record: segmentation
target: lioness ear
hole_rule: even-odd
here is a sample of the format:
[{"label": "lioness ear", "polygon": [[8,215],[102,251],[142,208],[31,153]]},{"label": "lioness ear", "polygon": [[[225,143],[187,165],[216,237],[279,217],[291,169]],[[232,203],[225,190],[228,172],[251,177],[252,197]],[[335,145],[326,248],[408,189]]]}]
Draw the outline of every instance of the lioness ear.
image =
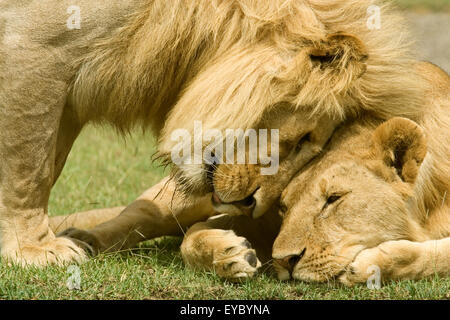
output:
[{"label": "lioness ear", "polygon": [[426,156],[427,146],[425,135],[421,127],[413,121],[403,118],[396,117],[385,122],[376,129],[373,135],[373,148],[372,153],[373,157],[382,160],[387,166],[395,168],[397,173],[404,182],[413,184],[417,177],[420,166]]},{"label": "lioness ear", "polygon": [[366,66],[365,62],[368,58],[368,53],[363,43],[355,36],[339,32],[327,36],[325,40],[322,41],[313,47],[310,52],[310,56],[313,66],[318,66],[323,70],[328,69],[332,69],[339,72],[344,70],[347,72],[351,72],[357,78],[361,76],[366,70]]}]

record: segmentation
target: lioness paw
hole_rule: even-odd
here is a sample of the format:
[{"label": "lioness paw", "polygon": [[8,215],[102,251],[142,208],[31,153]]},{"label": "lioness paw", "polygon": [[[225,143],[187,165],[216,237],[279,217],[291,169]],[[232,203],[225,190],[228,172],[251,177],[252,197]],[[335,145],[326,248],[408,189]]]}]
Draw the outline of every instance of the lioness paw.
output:
[{"label": "lioness paw", "polygon": [[256,252],[245,238],[237,236],[233,231],[227,231],[219,229],[210,229],[196,232],[187,236],[181,246],[183,258],[186,264],[199,269],[213,270],[221,277],[233,281],[237,281],[254,276],[261,264],[257,257]]},{"label": "lioness paw", "polygon": [[254,249],[252,249],[250,243],[245,238],[237,237],[237,241],[239,244],[217,250],[214,256],[213,266],[216,273],[222,277],[232,280],[240,280],[252,277],[257,271],[261,264]]},{"label": "lioness paw", "polygon": [[352,286],[358,283],[362,283],[367,282],[370,276],[379,270],[380,258],[380,253],[378,248],[374,248],[365,250],[359,253],[355,260],[347,267],[345,272],[339,277],[339,281],[348,286]]},{"label": "lioness paw", "polygon": [[360,252],[352,263],[348,266],[346,271],[339,279],[343,284],[350,286],[360,283],[366,282],[370,277],[378,277],[382,280],[388,280],[407,277],[409,272],[414,272],[415,263],[418,259],[420,254],[419,249],[420,244],[404,240],[398,241],[390,241],[383,243],[376,247],[364,250]]}]

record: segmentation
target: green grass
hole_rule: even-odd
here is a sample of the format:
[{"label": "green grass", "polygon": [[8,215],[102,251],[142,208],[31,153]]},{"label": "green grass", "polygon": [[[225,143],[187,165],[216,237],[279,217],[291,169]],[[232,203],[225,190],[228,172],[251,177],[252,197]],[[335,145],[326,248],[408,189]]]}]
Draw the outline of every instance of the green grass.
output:
[{"label": "green grass", "polygon": [[69,274],[65,268],[52,267],[45,269],[24,269],[16,267],[0,267],[0,299],[449,299],[450,280],[434,279],[414,282],[408,281],[386,285],[379,290],[370,290],[363,286],[348,288],[336,283],[322,284],[310,284],[299,282],[281,283],[272,276],[264,274],[240,284],[234,284],[221,280],[215,274],[194,272],[184,268],[178,250],[180,241],[176,239],[164,239],[148,243],[133,253],[108,255],[99,257],[80,266],[81,270],[81,290],[69,290],[66,285]]},{"label": "green grass", "polygon": [[401,8],[408,9],[426,9],[436,11],[446,11],[450,10],[450,0],[394,0]]},{"label": "green grass", "polygon": [[[43,269],[12,267],[0,264],[0,299],[450,299],[450,279],[441,279],[435,278],[416,282],[408,281],[393,283],[384,286],[379,290],[370,290],[363,286],[347,288],[337,283],[319,284],[310,284],[299,282],[280,282],[270,274],[261,274],[253,279],[240,284],[233,284],[222,280],[212,273],[195,272],[185,268],[182,262],[179,251],[180,239],[172,238],[164,238],[144,243],[135,251],[115,254],[101,255],[80,266],[81,272],[81,290],[69,290],[66,285],[69,275],[67,268],[61,267],[50,267]],[[51,195],[50,210],[53,214],[65,214],[76,211],[127,204],[163,176],[162,170],[153,168],[150,159],[154,149],[153,139],[137,134],[126,141],[107,130],[88,128],[81,136],[76,143],[66,166]]]}]

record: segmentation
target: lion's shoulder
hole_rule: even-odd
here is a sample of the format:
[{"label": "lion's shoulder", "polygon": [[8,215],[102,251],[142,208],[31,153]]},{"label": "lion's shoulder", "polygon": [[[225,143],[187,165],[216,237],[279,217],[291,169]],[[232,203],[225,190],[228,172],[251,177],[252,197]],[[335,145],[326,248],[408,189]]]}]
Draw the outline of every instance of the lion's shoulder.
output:
[{"label": "lion's shoulder", "polygon": [[[447,72],[442,69],[438,66],[430,62],[426,61],[422,61],[417,63],[415,67],[419,74],[427,80],[431,84],[433,89],[437,89],[439,93],[440,92],[449,94],[450,90],[450,77]],[[437,90],[432,90],[435,92]]]}]

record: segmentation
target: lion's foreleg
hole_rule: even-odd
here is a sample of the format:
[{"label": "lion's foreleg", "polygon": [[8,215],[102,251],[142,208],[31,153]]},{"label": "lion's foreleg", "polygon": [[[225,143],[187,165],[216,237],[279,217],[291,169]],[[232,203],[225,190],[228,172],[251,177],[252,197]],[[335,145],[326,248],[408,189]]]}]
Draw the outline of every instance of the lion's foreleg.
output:
[{"label": "lion's foreleg", "polygon": [[174,181],[166,178],[148,190],[136,200],[128,206],[116,217],[89,230],[83,230],[71,228],[61,233],[62,235],[77,239],[85,242],[92,246],[96,252],[111,252],[135,247],[139,242],[150,239],[162,236],[172,236],[183,235],[184,230],[196,222],[204,220],[215,214],[210,201],[210,195],[199,198],[185,199],[182,194],[176,191],[176,185]]},{"label": "lion's foreleg", "polygon": [[74,142],[80,133],[83,126],[78,120],[72,108],[68,104],[64,108],[59,125],[57,136],[56,145],[55,160],[53,179],[53,184],[55,183],[62,171]]},{"label": "lion's foreleg", "polygon": [[360,253],[349,267],[347,271],[340,279],[344,283],[350,285],[357,283],[364,282],[371,277],[375,266],[380,272],[380,276],[383,281],[408,279],[413,280],[429,277],[434,275],[443,276],[450,276],[450,238],[446,238],[439,240],[431,240],[423,242],[413,242],[405,240],[395,241],[390,241],[383,243],[377,247],[365,250]]},{"label": "lion's foreleg", "polygon": [[[53,77],[51,69],[42,58],[38,55],[36,67],[32,72],[16,68],[24,65],[20,61],[7,67],[0,76],[2,83],[0,87],[0,100],[2,105],[0,109],[0,152],[2,160],[0,164],[0,229],[1,255],[9,260],[23,264],[31,264],[42,265],[82,259],[86,255],[74,242],[66,238],[57,238],[49,228],[47,206],[51,188],[63,165],[65,157],[59,158],[61,154],[67,153],[73,141],[69,143],[70,137],[64,138],[70,146],[61,153],[57,146],[61,131],[60,125],[65,124],[61,120],[66,101],[67,84]],[[71,135],[74,140],[77,133]],[[57,168],[56,159],[60,159]]]},{"label": "lion's foreleg", "polygon": [[56,216],[50,217],[49,221],[50,227],[55,234],[63,231],[69,228],[91,229],[99,225],[115,218],[127,207],[124,206],[123,206],[109,208],[95,209],[87,211],[79,212],[67,215]]}]

